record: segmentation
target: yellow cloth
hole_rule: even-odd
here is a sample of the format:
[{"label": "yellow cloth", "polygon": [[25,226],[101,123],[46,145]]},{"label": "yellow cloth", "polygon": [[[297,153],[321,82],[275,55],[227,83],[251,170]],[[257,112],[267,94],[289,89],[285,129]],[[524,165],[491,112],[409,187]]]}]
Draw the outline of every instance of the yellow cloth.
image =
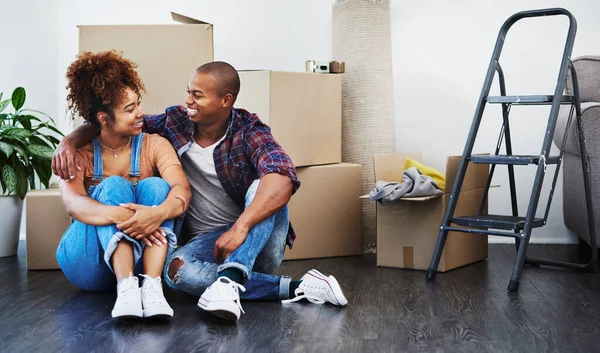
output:
[{"label": "yellow cloth", "polygon": [[415,167],[424,175],[431,177],[436,184],[445,192],[445,175],[444,175],[436,169],[432,167],[427,166],[411,158],[406,158],[404,166],[405,171],[411,167]]}]

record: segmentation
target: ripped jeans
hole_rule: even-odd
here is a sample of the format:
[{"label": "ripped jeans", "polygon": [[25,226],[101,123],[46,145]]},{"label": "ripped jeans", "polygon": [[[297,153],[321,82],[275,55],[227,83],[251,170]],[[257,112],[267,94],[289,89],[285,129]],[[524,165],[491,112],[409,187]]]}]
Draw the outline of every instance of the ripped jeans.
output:
[{"label": "ripped jeans", "polygon": [[[57,248],[56,257],[58,264],[69,281],[79,288],[84,290],[98,292],[115,291],[117,283],[111,262],[111,257],[119,241],[128,241],[132,243],[134,252],[135,275],[140,274],[142,267],[142,254],[146,245],[143,241],[134,239],[118,230],[115,224],[103,226],[93,226],[74,220],[63,236]],[[106,205],[117,206],[122,203],[135,203],[148,206],[159,205],[165,200],[170,190],[169,184],[161,178],[151,177],[139,181],[135,187],[123,177],[112,176],[105,179],[91,192],[90,197]],[[174,220],[166,220],[161,226],[167,236],[169,251],[173,251],[177,243],[175,234],[172,232]]]},{"label": "ripped jeans", "polygon": [[[285,276],[276,276],[272,275],[282,262],[285,249],[289,224],[288,210],[286,205],[283,209],[251,228],[246,239],[242,245],[228,256],[222,265],[215,264],[214,249],[215,243],[220,236],[230,229],[232,225],[195,237],[185,245],[168,256],[164,271],[165,283],[176,290],[200,297],[207,287],[216,281],[220,273],[227,268],[235,268],[241,271],[244,277],[246,292],[240,292],[241,299],[250,300],[276,300],[289,298],[289,285],[292,278]],[[259,181],[257,180],[250,186],[245,198],[245,208],[249,206],[255,196]],[[174,259],[179,260],[180,269],[170,275],[169,267]]]}]

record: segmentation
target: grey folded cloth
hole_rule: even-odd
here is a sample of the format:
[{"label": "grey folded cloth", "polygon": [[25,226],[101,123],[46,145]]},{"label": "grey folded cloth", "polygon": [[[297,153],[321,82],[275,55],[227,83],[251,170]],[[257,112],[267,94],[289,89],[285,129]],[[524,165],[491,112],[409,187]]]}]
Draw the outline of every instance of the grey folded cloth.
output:
[{"label": "grey folded cloth", "polygon": [[423,175],[415,166],[405,170],[402,176],[403,183],[382,181],[377,181],[374,189],[369,194],[369,199],[378,201],[383,205],[400,198],[421,197],[439,195],[443,194],[443,192],[439,186],[435,183],[431,177]]}]

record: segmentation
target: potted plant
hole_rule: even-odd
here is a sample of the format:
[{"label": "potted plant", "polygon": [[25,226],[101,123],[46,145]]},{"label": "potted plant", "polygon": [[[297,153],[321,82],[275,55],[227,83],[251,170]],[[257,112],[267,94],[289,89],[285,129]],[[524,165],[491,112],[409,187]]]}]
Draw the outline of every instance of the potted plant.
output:
[{"label": "potted plant", "polygon": [[[52,155],[59,141],[57,137],[65,136],[56,128],[54,120],[46,114],[36,110],[23,108],[26,100],[26,90],[22,87],[18,87],[13,92],[11,98],[2,101],[3,92],[0,92],[0,188],[2,192],[0,198],[0,223],[3,227],[3,232],[0,236],[0,257],[16,255],[17,251],[23,199],[29,189],[35,189],[36,185],[43,184],[47,189],[52,174],[51,169],[51,161]],[[11,104],[13,112],[4,112]]]}]

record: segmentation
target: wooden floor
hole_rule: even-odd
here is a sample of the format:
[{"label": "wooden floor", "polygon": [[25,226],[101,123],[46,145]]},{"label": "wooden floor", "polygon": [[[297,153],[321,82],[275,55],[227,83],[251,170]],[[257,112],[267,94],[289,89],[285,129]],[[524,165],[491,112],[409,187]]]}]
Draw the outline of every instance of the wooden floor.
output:
[{"label": "wooden floor", "polygon": [[[245,313],[237,324],[229,324],[202,312],[196,306],[196,298],[168,291],[166,295],[175,311],[173,320],[123,322],[111,319],[110,312],[114,303],[114,295],[84,293],[71,285],[59,271],[28,272],[24,265],[25,256],[22,248],[18,257],[0,259],[0,352],[189,352],[405,352],[600,352],[600,275],[548,268],[526,268],[518,295],[506,291],[512,267],[514,247],[506,245],[491,245],[489,260],[439,275],[434,283],[424,282],[424,272],[376,267],[374,256],[284,262],[280,271],[296,278],[312,267],[336,275],[350,302],[345,309],[329,305],[320,306],[308,303],[282,305],[277,302],[244,302]],[[563,246],[538,246],[529,252],[559,259],[573,250]]]}]

